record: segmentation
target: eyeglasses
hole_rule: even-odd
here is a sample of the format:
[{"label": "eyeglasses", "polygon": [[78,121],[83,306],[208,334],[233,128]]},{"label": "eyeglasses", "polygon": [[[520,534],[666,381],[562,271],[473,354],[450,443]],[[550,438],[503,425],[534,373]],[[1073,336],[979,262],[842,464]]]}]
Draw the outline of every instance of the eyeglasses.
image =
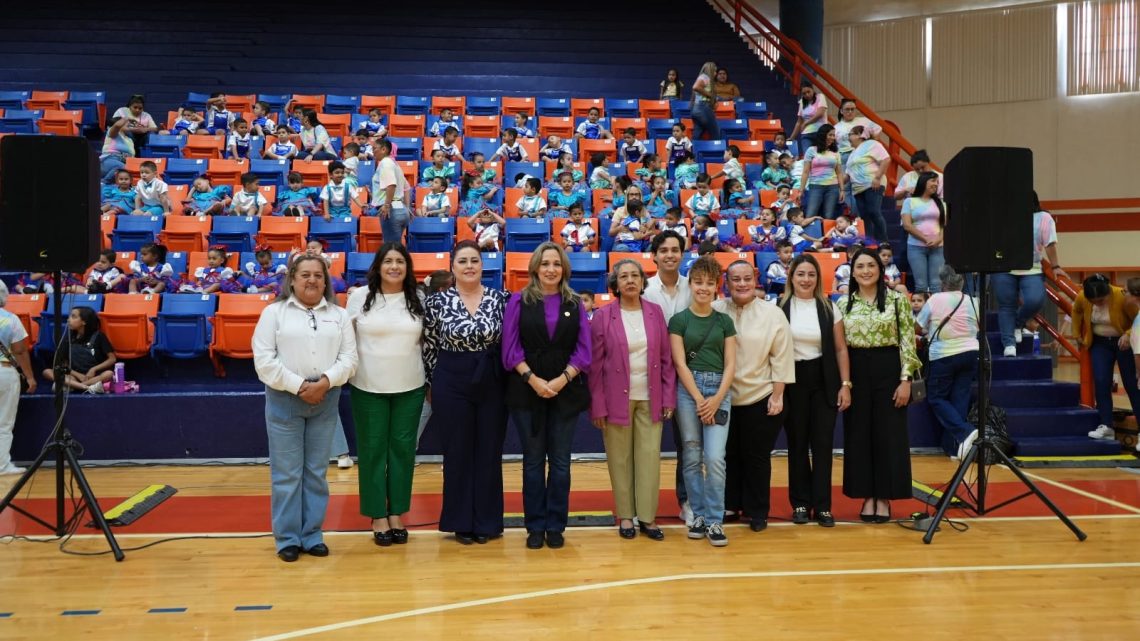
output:
[{"label": "eyeglasses", "polygon": [[312,330],[315,331],[317,330],[317,321],[314,313],[312,309],[306,309],[309,319],[309,324]]}]

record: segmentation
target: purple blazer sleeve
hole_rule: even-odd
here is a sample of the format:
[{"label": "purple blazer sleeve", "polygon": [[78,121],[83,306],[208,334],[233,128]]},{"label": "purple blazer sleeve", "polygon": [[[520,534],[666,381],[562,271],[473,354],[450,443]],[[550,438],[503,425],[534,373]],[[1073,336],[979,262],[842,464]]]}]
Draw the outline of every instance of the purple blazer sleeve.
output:
[{"label": "purple blazer sleeve", "polygon": [[513,372],[517,366],[525,360],[525,354],[521,344],[519,332],[519,325],[521,310],[521,294],[516,293],[511,296],[506,306],[504,314],[503,327],[502,353],[501,358],[504,368]]},{"label": "purple blazer sleeve", "polygon": [[580,372],[584,372],[588,370],[592,361],[591,338],[591,322],[587,315],[584,307],[579,303],[579,332],[576,346],[569,359],[569,365],[572,366]]},{"label": "purple blazer sleeve", "polygon": [[591,419],[605,419],[608,415],[606,392],[607,388],[606,374],[607,342],[605,338],[609,323],[609,314],[604,310],[595,311],[594,320],[589,325],[592,342],[592,358],[589,365],[588,374],[588,385],[591,397],[591,408],[590,413]]}]

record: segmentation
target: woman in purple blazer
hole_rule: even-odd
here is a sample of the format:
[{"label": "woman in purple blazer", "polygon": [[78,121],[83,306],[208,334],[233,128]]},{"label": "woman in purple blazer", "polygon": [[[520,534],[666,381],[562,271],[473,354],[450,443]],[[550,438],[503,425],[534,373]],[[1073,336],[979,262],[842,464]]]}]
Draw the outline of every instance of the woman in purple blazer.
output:
[{"label": "woman in purple blazer", "polygon": [[636,261],[625,259],[616,263],[609,277],[609,289],[620,301],[596,310],[591,324],[592,354],[588,380],[591,397],[591,417],[595,426],[602,429],[621,538],[631,539],[637,537],[632,518],[637,517],[642,532],[651,540],[660,541],[665,537],[656,523],[660,478],[660,453],[662,421],[672,416],[676,405],[676,385],[667,325],[661,307],[642,298],[646,283],[645,273]]}]

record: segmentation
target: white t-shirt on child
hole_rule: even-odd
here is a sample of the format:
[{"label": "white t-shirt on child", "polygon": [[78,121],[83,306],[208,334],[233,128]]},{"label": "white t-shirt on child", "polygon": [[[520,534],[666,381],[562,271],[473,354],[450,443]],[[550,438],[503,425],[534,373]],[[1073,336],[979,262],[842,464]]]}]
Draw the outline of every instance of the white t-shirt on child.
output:
[{"label": "white t-shirt on child", "polygon": [[136,191],[140,197],[143,205],[152,206],[161,205],[161,196],[168,193],[168,187],[166,183],[158,178],[156,178],[149,183],[139,180],[136,186]]},{"label": "white t-shirt on child", "polygon": [[247,216],[257,216],[264,205],[268,204],[267,200],[260,191],[249,193],[243,189],[236,192],[231,201],[231,208],[236,215]]}]

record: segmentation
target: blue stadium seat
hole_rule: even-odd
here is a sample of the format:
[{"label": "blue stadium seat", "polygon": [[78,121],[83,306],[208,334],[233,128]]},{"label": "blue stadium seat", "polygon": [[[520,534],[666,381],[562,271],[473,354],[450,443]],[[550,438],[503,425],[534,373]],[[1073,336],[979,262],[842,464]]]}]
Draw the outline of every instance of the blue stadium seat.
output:
[{"label": "blue stadium seat", "polygon": [[761,101],[759,102],[735,102],[736,118],[747,119],[767,119],[769,111],[766,102]]},{"label": "blue stadium seat", "polygon": [[[500,119],[501,128],[502,132],[509,128],[515,128],[515,117],[514,113],[509,115],[502,115]],[[530,117],[527,121],[526,126],[537,134],[537,123],[536,118]]]},{"label": "blue stadium seat", "polygon": [[116,251],[129,252],[137,252],[144,244],[153,243],[163,227],[164,217],[160,216],[119,216],[116,221],[116,226],[112,233],[111,248]]},{"label": "blue stadium seat", "polygon": [[141,157],[156,158],[164,158],[173,159],[180,158],[182,149],[185,145],[186,141],[186,137],[172,134],[161,134],[153,133],[148,136],[147,143],[140,154]]},{"label": "blue stadium seat", "polygon": [[71,91],[63,108],[70,110],[79,110],[83,111],[82,125],[102,129],[104,125],[99,116],[99,106],[105,104],[105,91]]},{"label": "blue stadium seat", "polygon": [[169,158],[164,173],[164,181],[171,185],[191,185],[197,177],[207,172],[208,166],[208,161],[204,159],[193,159]]},{"label": "blue stadium seat", "polygon": [[416,217],[411,219],[408,230],[408,248],[409,252],[434,253],[450,252],[454,244],[456,229],[456,217]]},{"label": "blue stadium seat", "polygon": [[501,112],[501,105],[499,97],[495,96],[483,97],[485,96],[468,96],[466,99],[466,115],[477,116],[488,116],[499,115]]},{"label": "blue stadium seat", "polygon": [[309,238],[324,240],[328,243],[328,252],[351,252],[355,250],[355,238],[358,231],[358,220],[351,216],[333,218],[327,221],[319,216],[312,216],[309,222]]},{"label": "blue stadium seat", "polygon": [[188,262],[189,256],[188,252],[168,252],[166,261],[171,267],[176,277],[180,277],[186,273],[188,266]]},{"label": "blue stadium seat", "polygon": [[723,140],[692,140],[693,152],[695,158],[698,163],[706,163],[711,162],[716,163],[723,162],[726,145]]},{"label": "blue stadium seat", "polygon": [[324,113],[333,114],[354,114],[358,112],[360,107],[360,95],[344,95],[326,94]]},{"label": "blue stadium seat", "polygon": [[727,140],[748,140],[750,137],[750,133],[747,120],[741,119],[734,120],[718,120],[717,123],[720,130],[721,138]]},{"label": "blue stadium seat", "polygon": [[682,275],[687,277],[693,263],[699,258],[699,254],[688,252],[684,253],[679,267],[679,271]]},{"label": "blue stadium seat", "polygon": [[673,118],[678,119],[687,118],[691,118],[691,104],[689,100],[670,100],[670,110]]},{"label": "blue stadium seat", "polygon": [[759,271],[759,282],[767,288],[767,271],[772,262],[778,260],[778,256],[777,252],[768,251],[764,252],[756,252],[755,256],[757,267]]},{"label": "blue stadium seat", "polygon": [[250,141],[250,147],[247,158],[252,159],[261,159],[263,150],[265,143],[265,138],[257,136],[251,136]]},{"label": "blue stadium seat", "polygon": [[545,168],[542,162],[526,162],[506,161],[503,168],[504,187],[514,187],[515,176],[520,173],[524,173],[538,178],[544,181],[545,177]]},{"label": "blue stadium seat", "polygon": [[532,252],[543,242],[550,240],[551,236],[551,224],[548,219],[541,218],[537,219],[525,218],[508,218],[506,222],[506,231],[505,252]]},{"label": "blue stadium seat", "polygon": [[576,252],[568,254],[569,262],[571,269],[570,287],[575,291],[588,290],[598,293],[607,292],[608,260],[607,254],[603,252]]},{"label": "blue stadium seat", "polygon": [[373,176],[375,172],[376,165],[375,161],[369,160],[371,161],[360,161],[357,167],[357,181],[360,186],[370,187]]},{"label": "blue stadium seat", "polygon": [[611,251],[614,243],[614,238],[608,233],[613,220],[609,217],[604,217],[598,216],[599,226],[599,239],[600,241],[599,245],[603,253]]},{"label": "blue stadium seat", "polygon": [[212,229],[208,236],[209,245],[224,245],[228,252],[236,252],[251,251],[254,246],[254,236],[258,233],[259,219],[255,217],[225,216],[221,216],[212,218]]},{"label": "blue stadium seat", "polygon": [[395,104],[396,113],[400,115],[427,115],[430,111],[430,98],[425,96],[397,96]]},{"label": "blue stadium seat", "polygon": [[30,91],[0,91],[0,109],[9,110],[23,110],[25,101],[30,98]]},{"label": "blue stadium seat", "polygon": [[605,165],[606,171],[615,179],[620,176],[627,174],[627,167],[625,162],[617,162],[615,163],[609,163]]},{"label": "blue stadium seat", "polygon": [[341,137],[337,136],[333,136],[329,138],[330,144],[333,148],[337,155],[339,157],[343,147],[344,141]]},{"label": "blue stadium seat", "polygon": [[736,219],[722,218],[716,222],[718,237],[722,243],[732,237],[736,235]]},{"label": "blue stadium seat", "polygon": [[606,107],[606,116],[613,118],[640,118],[640,107],[638,99],[629,99],[617,98],[615,99],[607,99],[605,103]]},{"label": "blue stadium seat", "polygon": [[292,97],[288,94],[258,94],[256,100],[266,102],[269,106],[271,112],[282,112]]},{"label": "blue stadium seat", "polygon": [[489,160],[490,158],[502,143],[498,138],[464,138],[462,147],[464,157],[470,160],[472,153],[477,151],[483,153],[485,158]]},{"label": "blue stadium seat", "polygon": [[153,321],[155,328],[154,342],[151,349],[152,356],[166,356],[179,359],[197,358],[207,354],[211,338],[211,326],[207,319],[215,314],[217,307],[217,297],[209,294],[192,294],[162,293],[161,298],[161,306],[157,316]]},{"label": "blue stadium seat", "polygon": [[484,286],[495,289],[503,289],[504,255],[495,251],[494,253],[482,253],[483,272],[481,281]]},{"label": "blue stadium seat", "polygon": [[394,159],[400,161],[415,160],[419,160],[421,155],[422,138],[403,138],[389,137],[387,138],[396,148]]},{"label": "blue stadium seat", "polygon": [[4,116],[0,116],[0,132],[7,133],[13,133],[34,134],[38,132],[37,122],[42,116],[43,111],[35,110],[5,110]]},{"label": "blue stadium seat", "polygon": [[278,189],[283,188],[287,183],[287,176],[291,167],[289,160],[278,160],[253,158],[250,162],[250,173],[257,175],[262,186],[274,186]]},{"label": "blue stadium seat", "polygon": [[374,259],[374,253],[368,252],[352,252],[346,255],[346,270],[344,278],[349,287],[363,285],[367,284],[367,273]]},{"label": "blue stadium seat", "polygon": [[[54,294],[48,297],[46,309],[38,316],[32,318],[39,326],[39,337],[32,351],[37,355],[47,354],[55,352],[55,345],[54,330],[57,319],[54,313]],[[91,308],[96,312],[102,311],[104,302],[103,294],[64,294],[61,303],[61,309],[62,319],[66,318],[74,307],[86,306]],[[61,331],[65,331],[67,327],[63,326]]]},{"label": "blue stadium seat", "polygon": [[209,98],[209,94],[205,93],[189,92],[184,102],[185,105],[192,108],[196,111],[203,112],[207,111],[207,102]]},{"label": "blue stadium seat", "polygon": [[667,140],[672,134],[672,127],[680,121],[674,118],[669,119],[647,119],[647,134],[650,139],[658,139]]},{"label": "blue stadium seat", "polygon": [[545,98],[536,98],[536,108],[537,116],[547,116],[566,117],[570,116],[570,100],[567,98],[556,98],[549,97]]},{"label": "blue stadium seat", "polygon": [[752,163],[748,163],[744,165],[745,173],[745,177],[748,187],[753,187],[755,183],[761,180],[762,173],[765,168],[764,164]]}]

